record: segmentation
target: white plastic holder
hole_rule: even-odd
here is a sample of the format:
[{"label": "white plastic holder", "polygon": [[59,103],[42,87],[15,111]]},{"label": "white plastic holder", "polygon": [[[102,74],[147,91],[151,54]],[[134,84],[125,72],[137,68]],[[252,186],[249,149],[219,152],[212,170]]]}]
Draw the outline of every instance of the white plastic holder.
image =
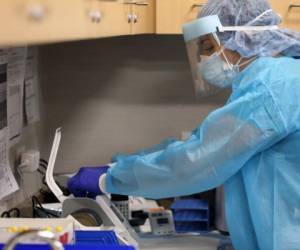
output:
[{"label": "white plastic holder", "polygon": [[[106,195],[96,196],[96,201],[103,210],[105,214],[109,217],[113,225],[112,227],[109,227],[109,229],[115,231],[117,237],[119,241],[126,245],[133,245],[137,250],[139,245],[138,242],[138,237],[135,232],[124,218],[118,211],[114,206],[110,200]],[[46,174],[46,182],[48,186],[58,200],[62,203],[67,199],[74,199],[73,195],[65,196],[62,191],[56,183],[53,176],[54,168],[57,155],[61,139],[61,128],[58,128],[56,131],[48,163]],[[108,230],[108,227],[87,227],[78,222],[74,217],[70,216],[67,218],[72,218],[74,221],[76,229],[83,230]]]}]

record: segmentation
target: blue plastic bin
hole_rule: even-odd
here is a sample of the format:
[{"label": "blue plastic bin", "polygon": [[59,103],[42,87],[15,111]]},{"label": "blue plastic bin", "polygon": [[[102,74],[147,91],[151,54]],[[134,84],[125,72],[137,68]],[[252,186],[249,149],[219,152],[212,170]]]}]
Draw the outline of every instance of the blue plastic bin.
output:
[{"label": "blue plastic bin", "polygon": [[[74,245],[65,245],[65,250],[135,250],[134,247],[128,246],[100,246],[96,244],[95,245],[91,244],[78,244]],[[48,245],[19,245],[14,249],[19,250],[51,250],[51,247]],[[0,247],[1,250],[2,250],[4,246],[3,243]]]},{"label": "blue plastic bin", "polygon": [[75,242],[78,244],[83,244],[81,243],[88,244],[96,244],[108,246],[109,245],[119,245],[119,243],[115,233],[113,232],[115,231],[76,231],[75,234]]},{"label": "blue plastic bin", "polygon": [[192,199],[180,199],[182,200],[177,200],[171,205],[171,209],[172,209],[175,227],[177,233],[184,233],[197,232],[195,233],[208,232],[209,230],[209,207],[207,202],[202,200]]}]

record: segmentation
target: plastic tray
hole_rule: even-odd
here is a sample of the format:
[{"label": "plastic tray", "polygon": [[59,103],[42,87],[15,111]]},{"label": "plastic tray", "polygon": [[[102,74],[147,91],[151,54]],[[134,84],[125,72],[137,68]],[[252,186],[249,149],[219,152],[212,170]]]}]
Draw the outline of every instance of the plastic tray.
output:
[{"label": "plastic tray", "polygon": [[209,216],[208,211],[203,211],[195,210],[197,211],[191,210],[184,210],[182,211],[174,211],[173,214],[174,221],[191,222],[195,222],[199,221],[208,222],[209,220]]},{"label": "plastic tray", "polygon": [[175,222],[175,226],[176,232],[180,233],[197,232],[207,232],[209,229],[209,224],[206,222]]},{"label": "plastic tray", "polygon": [[75,234],[75,240],[77,244],[85,243],[85,244],[89,243],[94,244],[96,243],[100,245],[119,245],[119,243],[115,233],[113,232],[115,231],[76,231]]},{"label": "plastic tray", "polygon": [[178,200],[172,203],[171,208],[173,210],[208,210],[208,204],[206,201],[194,199],[181,199],[183,200]]},{"label": "plastic tray", "polygon": [[[65,246],[65,250],[135,250],[135,248],[130,246],[100,246],[96,244],[95,245],[89,244],[77,244],[75,245],[67,245]],[[19,250],[51,250],[51,247],[47,245],[19,245],[14,249]],[[2,250],[4,246],[3,244],[1,245],[0,246],[0,250]]]}]

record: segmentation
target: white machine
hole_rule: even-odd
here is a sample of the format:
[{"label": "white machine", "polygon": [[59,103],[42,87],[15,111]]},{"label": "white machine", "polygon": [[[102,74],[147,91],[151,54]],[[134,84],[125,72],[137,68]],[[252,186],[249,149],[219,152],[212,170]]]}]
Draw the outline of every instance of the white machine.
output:
[{"label": "white machine", "polygon": [[[138,248],[138,237],[135,231],[131,227],[128,222],[113,204],[107,196],[103,195],[96,197],[96,201],[88,198],[76,198],[72,196],[65,196],[54,180],[53,173],[56,159],[61,139],[61,128],[58,128],[56,131],[52,147],[47,169],[46,174],[46,182],[50,189],[62,204],[62,217],[69,217],[74,219],[76,229],[81,230],[113,230],[116,234],[120,242],[127,245],[131,245]],[[73,217],[71,215],[77,211],[81,211],[91,213],[101,223],[101,227],[88,227],[84,226]]]},{"label": "white machine", "polygon": [[149,209],[149,217],[151,228],[152,233],[155,235],[170,235],[175,234],[175,229],[172,211],[168,210],[163,209],[165,208],[160,207],[159,208]]}]

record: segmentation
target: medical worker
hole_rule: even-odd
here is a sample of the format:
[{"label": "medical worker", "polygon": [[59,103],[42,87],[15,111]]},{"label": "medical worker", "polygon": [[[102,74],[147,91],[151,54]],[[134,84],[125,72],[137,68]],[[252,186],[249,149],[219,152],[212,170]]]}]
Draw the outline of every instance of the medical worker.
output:
[{"label": "medical worker", "polygon": [[69,182],[69,188],[77,196],[94,196],[105,192],[111,193],[146,197],[155,199],[193,194],[215,188],[223,184],[225,189],[225,200],[227,221],[234,248],[243,250],[300,249],[300,60],[295,58],[300,57],[300,34],[278,27],[281,18],[273,11],[266,0],[209,0],[201,12],[198,19],[184,26],[183,30],[193,74],[199,93],[204,95],[216,92],[219,88],[232,87],[232,93],[225,106],[214,111],[194,130],[190,138],[185,141],[170,140],[148,150],[136,154],[115,156],[115,162],[110,167],[82,168]]}]

